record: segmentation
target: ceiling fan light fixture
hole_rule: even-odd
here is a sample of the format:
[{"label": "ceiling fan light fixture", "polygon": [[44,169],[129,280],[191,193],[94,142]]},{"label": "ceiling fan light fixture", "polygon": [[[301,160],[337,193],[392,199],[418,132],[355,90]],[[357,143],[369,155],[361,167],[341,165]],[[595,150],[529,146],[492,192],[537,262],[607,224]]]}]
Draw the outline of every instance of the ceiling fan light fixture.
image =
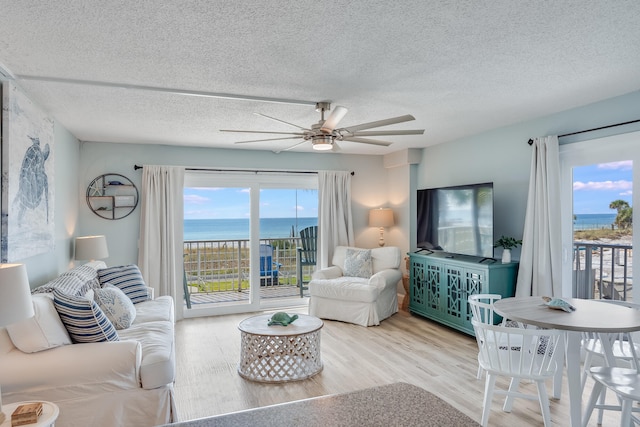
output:
[{"label": "ceiling fan light fixture", "polygon": [[327,151],[333,149],[333,137],[330,135],[316,135],[311,138],[312,142],[312,149],[320,151]]},{"label": "ceiling fan light fixture", "polygon": [[296,128],[297,132],[265,131],[239,130],[220,130],[225,132],[261,133],[279,135],[293,135],[273,138],[236,141],[235,144],[249,143],[290,139],[301,139],[301,141],[284,149],[273,152],[288,151],[306,142],[311,142],[313,151],[341,151],[338,142],[345,141],[386,147],[390,146],[392,142],[370,139],[369,136],[419,135],[424,134],[424,129],[416,130],[398,130],[370,131],[369,129],[391,125],[408,121],[415,120],[414,116],[408,114],[401,116],[355,125],[343,128],[337,126],[348,111],[345,107],[336,106],[325,120],[325,112],[330,111],[331,103],[326,101],[316,103],[316,108],[321,114],[320,120],[308,128],[260,113],[255,114],[271,120]]}]

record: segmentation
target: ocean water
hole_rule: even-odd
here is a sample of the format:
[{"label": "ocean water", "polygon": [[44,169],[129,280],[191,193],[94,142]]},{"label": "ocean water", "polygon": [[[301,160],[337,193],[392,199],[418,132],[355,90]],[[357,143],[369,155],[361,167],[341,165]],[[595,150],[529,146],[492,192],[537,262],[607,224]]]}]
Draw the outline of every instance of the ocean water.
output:
[{"label": "ocean water", "polygon": [[[249,219],[242,218],[240,219],[190,219],[184,220],[184,241],[203,240],[218,240],[249,239]],[[318,218],[265,218],[260,220],[260,239],[283,238],[293,236],[298,236],[301,229],[318,224]],[[574,223],[574,230],[610,228],[615,220],[617,214],[577,214]]]},{"label": "ocean water", "polygon": [[[249,218],[240,218],[238,219],[188,219],[184,220],[184,241],[205,240],[222,240],[249,239]],[[318,224],[318,218],[264,218],[260,220],[260,239],[283,238],[294,236],[299,236],[300,230],[309,226],[313,226]]]},{"label": "ocean water", "polygon": [[617,214],[575,214],[576,219],[574,221],[574,230],[585,230],[607,228],[611,228],[614,223]]}]

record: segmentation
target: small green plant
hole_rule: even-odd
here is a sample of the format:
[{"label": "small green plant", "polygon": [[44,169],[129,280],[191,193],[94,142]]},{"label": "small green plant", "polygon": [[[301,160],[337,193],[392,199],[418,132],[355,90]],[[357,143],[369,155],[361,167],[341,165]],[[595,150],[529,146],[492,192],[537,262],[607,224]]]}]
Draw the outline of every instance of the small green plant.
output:
[{"label": "small green plant", "polygon": [[522,244],[522,240],[518,240],[512,237],[502,236],[494,243],[493,248],[501,247],[505,249],[511,249],[516,247]]}]

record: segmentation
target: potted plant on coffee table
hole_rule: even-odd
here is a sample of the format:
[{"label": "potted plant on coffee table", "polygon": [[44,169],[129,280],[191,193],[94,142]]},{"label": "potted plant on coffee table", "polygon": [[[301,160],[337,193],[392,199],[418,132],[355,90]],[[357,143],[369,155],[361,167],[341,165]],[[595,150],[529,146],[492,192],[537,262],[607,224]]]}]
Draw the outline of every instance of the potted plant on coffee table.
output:
[{"label": "potted plant on coffee table", "polygon": [[507,263],[511,262],[511,249],[518,247],[522,244],[522,240],[519,240],[512,237],[508,237],[503,235],[495,242],[493,246],[494,248],[501,247],[503,248],[502,259],[502,263]]}]

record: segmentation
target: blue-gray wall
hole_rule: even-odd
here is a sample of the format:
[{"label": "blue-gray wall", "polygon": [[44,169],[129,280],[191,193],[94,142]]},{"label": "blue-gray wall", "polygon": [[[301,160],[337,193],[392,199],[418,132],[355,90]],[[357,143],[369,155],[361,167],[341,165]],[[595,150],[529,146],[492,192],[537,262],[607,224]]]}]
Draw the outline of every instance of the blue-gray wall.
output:
[{"label": "blue-gray wall", "polygon": [[[56,121],[55,128],[55,193],[56,251],[24,260],[33,287],[42,284],[73,265],[73,238],[80,235],[105,234],[109,241],[110,258],[105,261],[111,265],[136,262],[139,221],[139,208],[123,220],[109,221],[96,217],[88,208],[85,201],[85,188],[95,176],[105,173],[120,173],[131,178],[136,185],[140,186],[141,172],[133,170],[133,164],[160,164],[217,167],[327,170],[352,170],[356,172],[353,182],[353,208],[356,244],[365,247],[373,247],[377,245],[378,231],[366,225],[368,209],[398,202],[396,216],[411,217],[410,225],[404,220],[386,234],[387,245],[415,247],[415,221],[412,204],[406,204],[398,193],[412,197],[416,189],[488,181],[494,182],[496,235],[522,236],[531,151],[526,141],[531,137],[566,133],[640,118],[640,91],[587,106],[426,148],[419,166],[411,166],[399,173],[385,170],[381,156],[332,155],[293,153],[274,154],[268,151],[230,150],[198,148],[186,148],[140,144],[80,143]],[[606,134],[622,132],[625,128],[615,128]],[[602,133],[593,133],[581,137],[597,137]]]},{"label": "blue-gray wall", "polygon": [[[494,234],[497,238],[503,234],[520,238],[523,233],[529,179],[531,156],[531,147],[526,143],[530,138],[549,135],[560,135],[593,128],[640,119],[640,90],[633,93],[537,119],[475,135],[448,143],[425,148],[422,160],[418,168],[416,188],[426,188],[484,182],[494,182]],[[560,144],[640,129],[637,124],[602,131],[586,133],[579,136],[560,138]],[[415,233],[411,232],[411,246],[415,247]],[[514,257],[519,258],[519,249],[514,252]]]}]

